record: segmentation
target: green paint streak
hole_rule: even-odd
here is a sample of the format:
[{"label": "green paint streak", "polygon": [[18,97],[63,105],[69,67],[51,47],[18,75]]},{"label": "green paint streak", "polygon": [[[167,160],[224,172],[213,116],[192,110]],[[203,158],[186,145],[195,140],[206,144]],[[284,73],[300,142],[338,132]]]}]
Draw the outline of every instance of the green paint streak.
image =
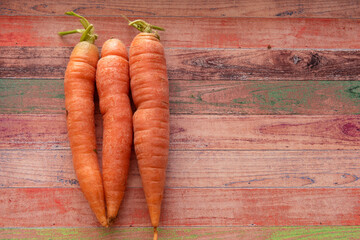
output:
[{"label": "green paint streak", "polygon": [[39,114],[46,113],[61,113],[64,103],[63,99],[65,98],[64,93],[63,80],[42,80],[4,79],[0,79],[0,113],[35,113]]},{"label": "green paint streak", "polygon": [[[201,112],[223,114],[261,114],[265,115],[272,114],[360,114],[360,81],[273,81],[237,82],[217,81],[213,84],[209,81],[196,81],[184,84],[183,81],[176,81],[176,83],[172,83],[170,94],[170,101],[171,113],[195,113],[199,108]],[[0,113],[15,114],[21,113],[44,114],[44,113],[63,114],[64,110],[64,88],[62,79],[54,80],[0,79]],[[221,100],[209,102],[204,101],[203,96],[211,95],[224,97]],[[224,93],[231,93],[232,98],[230,100]],[[240,92],[246,96],[240,95]]]},{"label": "green paint streak", "polygon": [[354,106],[359,110],[356,112],[349,112],[349,114],[360,114],[360,81],[350,81],[342,83],[342,87],[339,90],[337,95],[338,101],[343,102],[343,108],[352,107],[350,106]]},{"label": "green paint streak", "polygon": [[[48,229],[36,229],[36,235],[41,236],[51,236],[51,231]],[[61,231],[66,229],[59,229]]]},{"label": "green paint streak", "polygon": [[237,98],[232,100],[233,103],[242,104],[250,104],[250,101],[245,98]]},{"label": "green paint streak", "polygon": [[346,88],[344,92],[349,95],[348,96],[349,98],[356,101],[358,105],[360,102],[360,83],[358,82],[353,82],[348,85],[350,85],[347,89]]},{"label": "green paint streak", "polygon": [[[301,226],[297,227],[257,227],[247,228],[239,227],[225,228],[218,228],[206,227],[200,228],[196,227],[164,228],[159,228],[159,234],[162,238],[175,240],[186,239],[197,239],[201,238],[208,239],[221,239],[228,234],[236,235],[240,239],[247,238],[252,235],[257,237],[253,239],[285,240],[286,239],[308,240],[317,239],[321,240],[334,239],[360,239],[360,226],[322,226],[314,227]],[[116,236],[122,239],[139,239],[145,235],[151,237],[153,231],[151,227],[127,228],[95,228],[43,228],[37,229],[35,228],[12,229],[0,229],[0,238],[14,238],[26,236],[27,239],[98,239],[111,238]],[[144,234],[138,235],[140,233]]]},{"label": "green paint streak", "polygon": [[280,240],[289,239],[306,240],[315,239],[319,240],[332,239],[350,239],[355,237],[360,238],[360,227],[339,227],[325,226],[323,227],[301,227],[303,228],[295,227],[290,227],[284,228],[279,231],[277,231],[271,235],[271,240]]},{"label": "green paint streak", "polygon": [[[306,89],[302,82],[276,82],[276,85],[272,84],[258,84],[254,86],[255,90],[252,91],[253,97],[253,103],[259,105],[259,109],[260,108],[264,110],[269,110],[273,113],[281,112],[282,113],[292,114],[296,114],[298,110],[304,108],[304,105],[306,105],[307,99],[303,93],[306,93]],[[303,96],[299,96],[299,93],[303,94]]]}]

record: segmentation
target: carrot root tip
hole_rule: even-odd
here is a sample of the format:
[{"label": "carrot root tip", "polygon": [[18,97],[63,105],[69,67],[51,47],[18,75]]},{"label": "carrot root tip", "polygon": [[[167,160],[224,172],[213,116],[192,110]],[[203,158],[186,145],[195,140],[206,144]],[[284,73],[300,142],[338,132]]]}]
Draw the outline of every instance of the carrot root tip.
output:
[{"label": "carrot root tip", "polygon": [[108,218],[107,221],[108,226],[110,226],[114,223],[115,219],[114,217],[110,217],[112,218]]},{"label": "carrot root tip", "polygon": [[154,227],[154,236],[153,240],[157,240],[158,238],[158,232],[157,227]]}]

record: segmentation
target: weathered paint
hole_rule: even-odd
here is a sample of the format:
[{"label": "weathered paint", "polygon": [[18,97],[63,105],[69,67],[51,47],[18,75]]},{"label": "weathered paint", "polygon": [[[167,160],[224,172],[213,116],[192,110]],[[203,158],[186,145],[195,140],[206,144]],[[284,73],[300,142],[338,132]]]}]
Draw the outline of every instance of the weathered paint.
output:
[{"label": "weathered paint", "polygon": [[[360,115],[270,115],[265,117],[260,115],[241,115],[237,116],[231,115],[184,115],[170,115],[170,150],[177,150],[303,150],[359,150],[360,142]],[[63,114],[1,114],[2,131],[0,133],[0,147],[6,149],[69,149],[65,113]],[[98,146],[101,147],[102,139],[102,129],[101,116],[96,114],[95,119]]]},{"label": "weathered paint", "polygon": [[[354,188],[295,188],[266,188],[262,189],[254,188],[250,189],[198,188],[166,188],[164,195],[160,226],[241,226],[283,226],[306,225],[360,225],[360,217],[358,213],[360,209],[360,188]],[[3,214],[0,227],[94,227],[99,225],[95,217],[91,211],[80,189],[70,188],[0,188],[0,210]],[[117,219],[113,226],[119,226],[150,227],[150,221],[146,202],[142,188],[128,188]]]},{"label": "weathered paint", "polygon": [[345,240],[354,239],[354,240],[360,238],[360,227],[333,226],[313,227],[303,227],[299,228],[293,227],[283,228],[282,231],[275,231],[269,239],[274,240],[289,240],[293,239],[300,240],[308,240],[315,239],[319,240],[336,239],[341,239]]},{"label": "weathered paint", "polygon": [[244,0],[235,4],[226,0],[218,1],[210,1],[205,4],[201,2],[193,1],[189,0],[175,1],[170,4],[145,0],[135,2],[131,1],[114,2],[106,1],[99,3],[95,6],[85,0],[79,0],[75,2],[67,2],[65,5],[59,2],[48,0],[37,1],[31,0],[24,4],[22,0],[5,1],[0,10],[0,15],[27,15],[44,16],[48,15],[57,16],[62,15],[69,9],[76,9],[77,13],[85,15],[98,16],[118,16],[126,12],[126,16],[133,16],[137,18],[140,16],[146,17],[161,16],[215,17],[293,17],[297,18],[302,17],[329,18],[354,18],[360,14],[359,9],[359,2],[355,0],[343,0],[334,2],[323,0],[318,0],[298,3],[298,1],[294,0],[283,2],[272,0],[258,2],[249,0]]},{"label": "weathered paint", "polygon": [[[360,150],[340,151],[336,150],[332,151],[282,151],[278,150],[270,151],[188,151],[170,151],[167,172],[166,188],[202,188],[207,187],[230,188],[269,188],[288,187],[317,188],[322,187],[345,188],[360,187],[359,175],[360,169],[360,162],[358,158]],[[33,150],[22,151],[16,150],[0,150],[0,164],[1,168],[0,187],[52,187],[75,188],[79,187],[73,167],[71,154],[71,150]],[[141,181],[134,152],[131,161],[127,187],[142,187]],[[102,154],[100,150],[99,155],[100,163]]]},{"label": "weathered paint", "polygon": [[[126,198],[114,228],[108,229],[98,228],[97,222],[82,195],[73,172],[66,134],[62,79],[70,53],[79,36],[57,37],[56,32],[75,28],[74,18],[63,16],[64,12],[71,9],[89,18],[99,35],[98,46],[110,37],[119,36],[128,46],[137,31],[127,27],[120,14],[136,17],[143,16],[152,23],[167,28],[160,35],[165,48],[171,86],[172,112],[173,118],[171,150],[161,227],[159,231],[161,239],[360,239],[359,227],[327,226],[320,225],[359,225],[360,195],[358,187],[359,125],[359,113],[360,9],[358,1],[337,1],[315,0],[300,3],[296,0],[281,2],[273,0],[256,2],[249,0],[233,2],[218,1],[196,2],[189,0],[166,2],[137,1],[132,3],[103,1],[95,4],[81,0],[64,4],[50,0],[34,1],[15,0],[1,3],[0,78],[10,78],[16,82],[0,85],[0,162],[0,203],[1,221],[0,238],[51,239],[152,239],[152,229],[137,226],[149,226],[148,214],[136,165],[132,165]],[[101,140],[101,121],[97,118],[98,140]],[[58,226],[84,226],[80,228],[55,228]],[[316,226],[285,227],[299,224]],[[245,227],[252,225],[281,227]],[[35,82],[42,78],[49,82]],[[234,225],[241,227],[220,227]]]},{"label": "weathered paint", "polygon": [[[343,80],[358,80],[360,75],[360,70],[357,63],[360,61],[360,51],[356,50],[339,50],[335,51],[321,50],[298,50],[272,49],[271,51],[262,49],[181,49],[165,48],[167,63],[168,74],[170,80],[198,80],[202,81],[209,80],[237,81],[254,80],[262,81],[275,80],[282,80],[286,81],[293,80],[324,80],[328,81]],[[72,47],[0,47],[2,54],[0,61],[1,68],[0,75],[1,78],[29,78],[34,79],[38,78],[57,79],[63,78],[65,70],[71,51]],[[314,67],[314,56],[319,59]],[[13,58],[21,54],[21,58]],[[298,61],[293,61],[295,57]]]},{"label": "weathered paint", "polygon": [[21,113],[65,113],[64,89],[63,80],[59,80],[55,81],[51,80],[36,80],[14,79],[0,79],[0,113],[14,113],[12,114]]},{"label": "weathered paint", "polygon": [[[172,114],[251,114],[263,115],[276,114],[321,114],[325,115],[360,114],[360,81],[243,81],[190,81],[170,80],[170,110]],[[38,79],[34,80],[18,79],[0,79],[0,113],[30,113],[34,114],[55,113],[64,113],[64,95],[63,80],[44,80]],[[95,112],[99,113],[98,107]]]},{"label": "weathered paint", "polygon": [[[329,239],[346,239],[348,240],[360,238],[360,227],[352,226],[297,226],[295,227],[186,227],[163,227],[159,228],[159,238],[173,240],[188,239],[246,239],[269,240],[303,240],[318,239],[322,240]],[[79,239],[112,239],[117,238],[124,239],[139,240],[150,239],[153,231],[150,227],[144,228],[134,227],[120,228],[114,227],[109,229],[99,228],[4,228],[0,229],[0,238],[34,239],[71,239],[75,238]]]},{"label": "weathered paint", "polygon": [[[171,30],[176,25],[176,31],[167,31],[161,34],[161,40],[166,47],[183,47],[220,48],[267,48],[268,44],[273,48],[316,48],[328,49],[332,48],[359,49],[360,19],[335,19],[329,18],[325,19],[297,18],[196,18],[196,25],[192,18],[170,17],[151,17],[151,23]],[[79,36],[70,36],[66,38],[61,38],[56,34],[49,34],[74,28],[74,19],[67,16],[0,16],[0,21],[2,28],[0,46],[41,46],[45,47],[66,46],[73,46],[78,40]],[[120,16],[113,17],[102,16],[90,18],[99,37],[96,43],[100,46],[108,39],[114,36],[119,36],[118,29],[122,29],[121,38],[128,47],[134,35],[133,29],[127,27],[127,22]],[[117,28],[112,27],[116,21]],[[263,36],[266,31],[266,37]],[[181,32],[181,38],[178,37]]]}]

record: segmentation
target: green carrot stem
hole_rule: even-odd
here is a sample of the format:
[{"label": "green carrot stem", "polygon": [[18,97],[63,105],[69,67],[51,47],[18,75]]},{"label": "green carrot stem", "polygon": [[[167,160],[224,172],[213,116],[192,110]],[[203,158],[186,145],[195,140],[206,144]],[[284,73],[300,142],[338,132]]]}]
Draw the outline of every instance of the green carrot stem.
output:
[{"label": "green carrot stem", "polygon": [[160,30],[161,31],[165,31],[165,29],[164,28],[152,25],[150,25],[152,29]]},{"label": "green carrot stem", "polygon": [[81,33],[85,31],[82,29],[77,29],[68,31],[61,32],[57,33],[62,36],[64,35],[76,33]]},{"label": "green carrot stem", "polygon": [[80,33],[82,34],[80,40],[81,41],[87,41],[91,43],[94,43],[97,38],[97,36],[94,32],[94,28],[92,24],[89,23],[87,19],[82,16],[71,11],[64,13],[67,15],[74,16],[80,18],[80,22],[84,28],[85,29],[78,29],[67,31],[59,32],[58,34],[62,36],[64,35],[76,33]]},{"label": "green carrot stem", "polygon": [[65,13],[66,15],[75,16],[80,18],[80,21],[84,28],[86,29],[90,24],[87,19],[80,15],[75,13],[76,12],[70,11]]},{"label": "green carrot stem", "polygon": [[153,33],[154,33],[157,38],[160,39],[160,38],[156,31],[152,31],[155,30],[165,31],[165,29],[164,28],[153,25],[152,25],[148,23],[143,20],[139,19],[137,20],[131,21],[124,15],[120,15],[128,21],[128,25],[131,26],[135,27],[137,29],[142,32]]},{"label": "green carrot stem", "polygon": [[80,41],[89,41],[89,39],[91,43],[95,43],[93,42],[95,41],[91,42],[91,37],[89,36],[89,32],[93,29],[93,25],[91,24],[90,24],[83,33],[80,39]]}]

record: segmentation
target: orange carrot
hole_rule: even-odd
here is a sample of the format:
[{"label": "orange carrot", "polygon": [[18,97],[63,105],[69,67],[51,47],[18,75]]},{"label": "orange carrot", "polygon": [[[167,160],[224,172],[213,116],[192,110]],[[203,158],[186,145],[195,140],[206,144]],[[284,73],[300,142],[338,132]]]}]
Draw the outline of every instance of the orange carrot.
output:
[{"label": "orange carrot", "polygon": [[93,43],[97,37],[93,32],[93,26],[84,18],[72,12],[67,12],[66,14],[79,17],[82,24],[86,30],[79,29],[60,33],[60,36],[73,33],[82,33],[80,41],[73,50],[66,70],[64,82],[65,92],[65,103],[66,107],[68,135],[72,152],[74,168],[82,191],[101,225],[107,226],[104,197],[103,185],[96,152],[96,139],[95,132],[94,107],[95,73],[99,55],[98,49]]},{"label": "orange carrot", "polygon": [[142,20],[137,20],[129,23],[129,25],[133,26],[142,32],[137,35],[133,40],[130,47],[129,61],[130,63],[131,91],[136,110],[133,117],[134,133],[134,145],[143,186],[152,224],[154,228],[154,239],[157,239],[157,229],[159,222],[165,182],[165,173],[168,159],[169,139],[169,89],[164,49],[157,34],[153,29],[162,30],[164,29],[149,24]]},{"label": "orange carrot", "polygon": [[132,142],[132,113],[129,95],[129,67],[127,51],[123,43],[117,39],[108,39],[102,47],[101,58],[98,63],[96,75],[96,82],[100,103],[100,108],[103,118],[103,177],[104,188],[108,222],[110,224],[116,217],[124,195],[126,181],[128,173]]}]

